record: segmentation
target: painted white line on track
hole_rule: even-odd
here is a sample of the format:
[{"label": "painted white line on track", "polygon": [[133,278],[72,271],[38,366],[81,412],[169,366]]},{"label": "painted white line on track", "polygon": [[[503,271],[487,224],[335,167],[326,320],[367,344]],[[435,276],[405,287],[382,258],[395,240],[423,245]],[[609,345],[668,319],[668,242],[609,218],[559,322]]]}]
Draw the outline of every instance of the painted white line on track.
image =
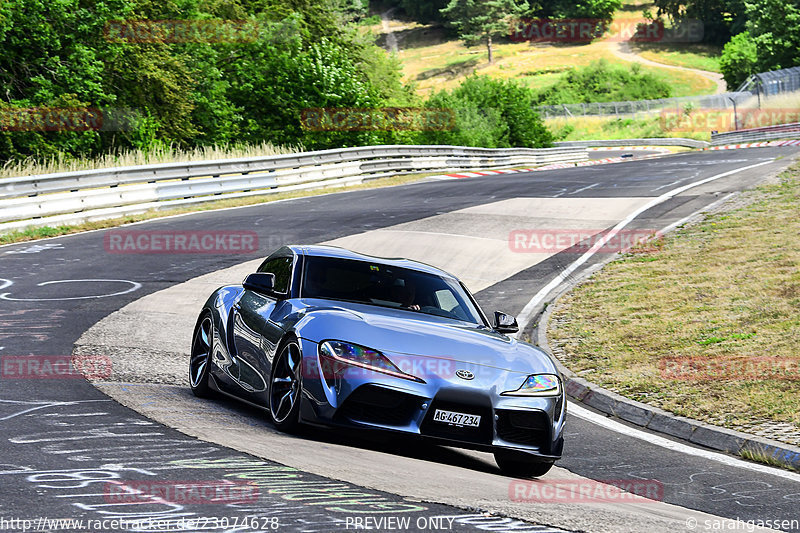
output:
[{"label": "painted white line on track", "polygon": [[94,299],[124,295],[135,291],[142,287],[140,283],[128,280],[114,279],[77,279],[73,280],[56,280],[44,282],[37,284],[39,287],[53,284],[66,283],[79,283],[90,282],[113,283],[126,283],[132,286],[125,290],[107,294],[68,297],[54,298],[12,298],[8,292],[0,294],[0,299],[10,301],[62,301],[71,300]]},{"label": "painted white line on track", "polygon": [[576,190],[571,193],[569,193],[570,195],[575,194],[588,190],[597,186],[601,184],[598,182],[585,187],[580,188]]},{"label": "painted white line on track", "polygon": [[568,409],[568,413],[609,430],[653,444],[660,447],[717,462],[725,465],[784,478],[791,481],[800,482],[800,474],[756,463],[748,462],[732,456],[691,446],[665,438],[653,433],[642,431],[616,421],[604,415],[598,414],[570,401]]},{"label": "painted white line on track", "polygon": [[722,178],[771,163],[774,159],[740,168],[713,176],[673,189],[656,198],[634,211],[616,225],[605,235],[596,241],[592,247],[550,281],[547,285],[537,292],[518,315],[518,322],[520,326],[521,333],[533,317],[534,311],[550,292],[556,288],[576,270],[587,261],[610,240],[614,238],[620,231],[637,217],[651,208],[662,203],[683,192],[690,189]]}]

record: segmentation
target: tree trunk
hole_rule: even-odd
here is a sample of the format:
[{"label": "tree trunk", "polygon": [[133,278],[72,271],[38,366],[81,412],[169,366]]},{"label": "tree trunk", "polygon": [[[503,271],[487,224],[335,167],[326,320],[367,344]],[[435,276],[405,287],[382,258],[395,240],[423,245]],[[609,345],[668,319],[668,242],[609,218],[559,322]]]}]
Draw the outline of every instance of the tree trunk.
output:
[{"label": "tree trunk", "polygon": [[489,64],[493,63],[492,39],[491,35],[488,35],[487,38],[488,60]]}]

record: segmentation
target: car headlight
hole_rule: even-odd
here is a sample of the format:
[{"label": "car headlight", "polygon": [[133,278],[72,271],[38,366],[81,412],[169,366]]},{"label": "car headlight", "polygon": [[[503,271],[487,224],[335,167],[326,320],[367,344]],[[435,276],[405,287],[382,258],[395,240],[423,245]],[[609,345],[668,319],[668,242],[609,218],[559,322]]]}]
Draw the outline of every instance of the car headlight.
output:
[{"label": "car headlight", "polygon": [[386,357],[378,351],[359,345],[341,341],[330,340],[320,343],[319,348],[320,355],[342,364],[360,367],[369,370],[386,374],[400,378],[425,383],[422,379],[406,373],[401,370]]},{"label": "car headlight", "polygon": [[528,376],[520,388],[516,390],[503,392],[502,395],[521,396],[557,396],[561,394],[561,384],[558,376],[551,374],[538,374]]}]

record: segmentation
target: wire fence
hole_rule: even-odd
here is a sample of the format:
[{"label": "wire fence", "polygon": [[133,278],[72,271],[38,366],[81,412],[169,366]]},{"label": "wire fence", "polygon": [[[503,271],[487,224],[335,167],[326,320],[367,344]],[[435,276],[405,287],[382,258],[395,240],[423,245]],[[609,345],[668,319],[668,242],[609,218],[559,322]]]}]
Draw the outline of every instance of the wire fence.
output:
[{"label": "wire fence", "polygon": [[711,95],[632,101],[566,104],[538,106],[534,108],[545,119],[552,118],[621,116],[632,117],[675,112],[679,114],[696,109],[717,110],[735,109],[739,107],[760,108],[765,100],[789,93],[800,92],[800,67],[795,67],[790,69],[761,73],[750,76],[736,91]]}]

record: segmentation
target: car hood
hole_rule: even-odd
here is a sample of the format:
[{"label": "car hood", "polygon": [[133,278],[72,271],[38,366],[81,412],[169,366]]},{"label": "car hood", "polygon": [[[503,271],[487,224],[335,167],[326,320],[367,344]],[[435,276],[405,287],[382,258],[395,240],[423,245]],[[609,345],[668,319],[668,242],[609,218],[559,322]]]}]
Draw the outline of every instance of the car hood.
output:
[{"label": "car hood", "polygon": [[545,352],[528,344],[486,328],[467,323],[410,311],[362,304],[315,299],[304,299],[305,316],[297,325],[297,330],[303,338],[319,343],[325,340],[340,340],[354,343],[380,351],[391,358],[395,356],[415,356],[446,359],[522,373],[557,373],[555,363]]}]

